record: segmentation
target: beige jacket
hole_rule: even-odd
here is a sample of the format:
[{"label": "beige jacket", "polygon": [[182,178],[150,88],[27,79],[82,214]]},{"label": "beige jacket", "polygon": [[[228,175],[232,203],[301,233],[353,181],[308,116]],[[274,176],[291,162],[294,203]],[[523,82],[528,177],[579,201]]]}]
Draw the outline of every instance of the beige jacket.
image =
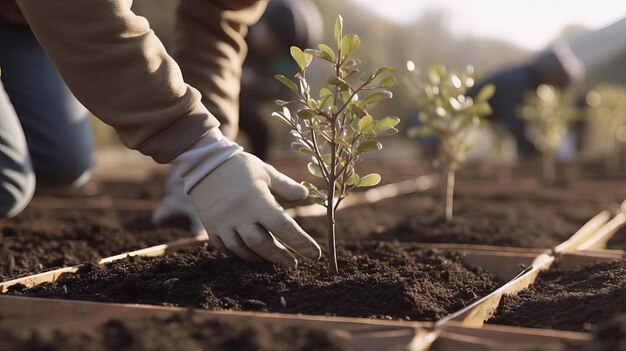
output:
[{"label": "beige jacket", "polygon": [[125,145],[152,157],[159,163],[169,162],[207,133],[210,128],[219,126],[228,137],[233,138],[237,133],[238,109],[238,97],[240,86],[241,66],[247,50],[244,39],[248,26],[256,22],[262,14],[267,4],[267,0],[181,0],[177,16],[175,60],[169,56],[161,43],[150,28],[146,19],[135,15],[130,9],[133,0],[16,0],[39,41],[76,97],[93,113],[106,123],[114,127]]}]

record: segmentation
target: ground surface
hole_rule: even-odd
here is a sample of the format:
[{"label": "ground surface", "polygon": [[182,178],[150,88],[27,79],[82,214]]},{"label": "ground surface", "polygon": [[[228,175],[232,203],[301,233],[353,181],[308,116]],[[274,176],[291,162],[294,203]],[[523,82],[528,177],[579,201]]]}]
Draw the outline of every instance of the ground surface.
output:
[{"label": "ground surface", "polygon": [[10,291],[31,296],[185,306],[222,310],[257,310],[277,312],[416,320],[437,320],[465,306],[495,289],[499,283],[489,274],[480,269],[465,265],[458,253],[418,249],[414,246],[405,248],[387,242],[341,245],[338,251],[340,275],[332,276],[328,274],[325,262],[302,262],[297,270],[287,270],[268,264],[251,264],[224,257],[211,250],[201,248],[160,258],[135,258],[100,266],[89,265],[76,274],[64,276],[53,284],[43,284],[22,292],[20,286],[14,286]]},{"label": "ground surface", "polygon": [[243,321],[233,322],[202,320],[191,315],[175,314],[168,318],[149,318],[125,320],[111,320],[93,329],[66,331],[57,331],[49,335],[43,335],[35,331],[24,337],[7,332],[0,331],[2,342],[2,349],[18,351],[66,351],[91,350],[95,351],[124,350],[142,351],[175,350],[246,351],[349,351],[346,339],[328,332],[293,327],[279,328],[262,324],[255,324]]},{"label": "ground surface", "polygon": [[156,228],[150,224],[150,211],[126,211],[110,209],[46,209],[31,207],[15,218],[5,222],[0,228],[0,281],[56,268],[97,261],[101,258],[151,246],[190,236],[189,232],[180,228]]},{"label": "ground surface", "polygon": [[530,327],[561,329],[579,331],[589,331],[593,324],[609,320],[614,316],[620,313],[626,313],[626,260],[615,260],[586,265],[570,270],[552,269],[541,273],[533,285],[514,296],[505,296],[490,323]]}]

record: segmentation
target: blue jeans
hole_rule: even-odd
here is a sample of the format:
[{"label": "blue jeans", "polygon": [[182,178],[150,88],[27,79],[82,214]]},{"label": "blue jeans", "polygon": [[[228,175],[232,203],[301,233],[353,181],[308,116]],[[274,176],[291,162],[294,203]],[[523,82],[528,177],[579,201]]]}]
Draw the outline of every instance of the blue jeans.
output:
[{"label": "blue jeans", "polygon": [[92,156],[94,145],[89,114],[71,93],[29,29],[6,24],[0,20],[0,218],[13,216],[19,213],[29,202],[35,192],[35,184],[42,185],[64,186],[73,185],[86,180],[94,163]]}]

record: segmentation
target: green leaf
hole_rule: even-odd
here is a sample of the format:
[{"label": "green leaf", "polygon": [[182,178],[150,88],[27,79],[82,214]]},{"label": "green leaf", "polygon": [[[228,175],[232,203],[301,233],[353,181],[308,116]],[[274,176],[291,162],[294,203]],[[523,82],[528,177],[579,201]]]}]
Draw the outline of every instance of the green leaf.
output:
[{"label": "green leaf", "polygon": [[397,129],[393,127],[377,132],[376,135],[379,136],[389,136],[394,135],[398,133],[398,129]]},{"label": "green leaf", "polygon": [[327,88],[321,88],[320,91],[320,97],[328,96],[332,96],[333,94],[331,90]]},{"label": "green leaf", "polygon": [[324,44],[319,44],[319,46],[318,46],[321,52],[326,56],[332,60],[336,59],[335,58],[335,54],[334,52],[328,45]]},{"label": "green leaf", "polygon": [[371,127],[374,121],[372,116],[370,115],[365,115],[359,120],[358,124],[358,128],[360,132],[364,132],[366,128]]},{"label": "green leaf", "polygon": [[330,154],[324,154],[322,157],[323,162],[327,165],[330,165],[332,160],[332,155]]},{"label": "green leaf", "polygon": [[294,127],[292,125],[292,121],[288,119],[287,118],[284,114],[278,112],[274,112],[273,111],[272,116],[275,117],[285,124],[290,127]]},{"label": "green leaf", "polygon": [[494,85],[492,84],[488,84],[481,88],[481,89],[476,98],[477,101],[483,102],[489,100],[494,94],[496,89]]},{"label": "green leaf", "polygon": [[377,121],[375,129],[378,131],[380,131],[394,127],[400,122],[400,119],[396,117],[389,116]]},{"label": "green leaf", "polygon": [[341,47],[341,43],[343,28],[343,19],[341,15],[339,15],[335,23],[334,30],[334,37],[337,47]]},{"label": "green leaf", "polygon": [[375,77],[376,77],[384,73],[390,72],[393,71],[393,68],[385,65],[378,68],[375,73]]},{"label": "green leaf", "polygon": [[280,100],[276,100],[274,101],[276,105],[281,106],[285,106],[294,101],[286,101]]},{"label": "green leaf", "polygon": [[482,102],[482,103],[475,104],[471,110],[471,112],[478,116],[487,116],[491,114],[493,112],[488,102]]},{"label": "green leaf", "polygon": [[282,75],[279,74],[274,77],[286,86],[291,90],[298,95],[299,95],[299,92],[298,87],[295,82],[294,82],[288,78],[283,75]]},{"label": "green leaf", "polygon": [[339,87],[340,90],[349,90],[349,85],[342,79],[338,77],[333,75],[334,76],[329,76],[327,79],[327,83],[331,85],[335,85]]},{"label": "green leaf", "polygon": [[300,183],[310,191],[313,190],[318,190],[318,188],[313,184],[309,182],[304,181]]},{"label": "green leaf", "polygon": [[378,84],[378,88],[388,88],[397,85],[397,81],[395,77],[393,76],[388,76],[381,80],[382,81]]},{"label": "green leaf", "polygon": [[323,174],[321,169],[320,166],[312,162],[309,162],[307,166],[308,169],[311,174],[317,177],[322,178],[323,178]]},{"label": "green leaf", "polygon": [[308,119],[312,118],[317,115],[316,111],[306,108],[304,108],[297,111],[297,116],[304,119]]},{"label": "green leaf", "polygon": [[368,70],[366,71],[365,71],[361,74],[360,79],[363,84],[369,84],[375,77],[374,73],[372,70]]},{"label": "green leaf", "polygon": [[312,156],[315,155],[314,151],[312,150],[307,146],[301,143],[297,142],[293,142],[291,145],[291,148],[295,151],[303,154]]},{"label": "green leaf", "polygon": [[352,55],[360,46],[361,43],[359,37],[355,34],[349,34],[347,35],[341,39],[341,51],[342,57],[348,57]]},{"label": "green leaf", "polygon": [[325,95],[327,96],[323,96],[320,101],[320,105],[319,108],[322,109],[322,110],[327,108],[332,105],[333,97],[332,95]]},{"label": "green leaf", "polygon": [[388,91],[380,91],[370,95],[363,100],[363,102],[367,105],[380,101],[385,99],[392,98],[392,93]]},{"label": "green leaf", "polygon": [[356,150],[356,154],[360,154],[366,152],[376,151],[382,149],[382,144],[379,142],[375,140],[367,140],[358,145],[357,149]]},{"label": "green leaf", "polygon": [[360,178],[357,173],[352,173],[348,178],[346,181],[346,185],[351,186],[359,183]]},{"label": "green leaf", "polygon": [[291,46],[290,51],[291,55],[302,71],[303,70],[310,64],[312,57],[310,54],[306,54],[299,48],[295,46]]},{"label": "green leaf", "polygon": [[379,174],[375,173],[371,173],[361,178],[358,184],[359,187],[366,187],[378,185],[381,180],[381,176]]}]

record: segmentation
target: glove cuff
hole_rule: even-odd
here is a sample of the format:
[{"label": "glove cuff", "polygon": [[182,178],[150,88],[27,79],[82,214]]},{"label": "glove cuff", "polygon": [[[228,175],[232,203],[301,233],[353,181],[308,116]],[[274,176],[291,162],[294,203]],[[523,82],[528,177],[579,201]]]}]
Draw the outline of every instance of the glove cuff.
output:
[{"label": "glove cuff", "polygon": [[218,128],[212,128],[209,132],[171,162],[176,168],[178,176],[184,180],[184,190],[187,195],[196,184],[212,171],[233,156],[242,152],[243,148],[236,143],[225,137]]}]

